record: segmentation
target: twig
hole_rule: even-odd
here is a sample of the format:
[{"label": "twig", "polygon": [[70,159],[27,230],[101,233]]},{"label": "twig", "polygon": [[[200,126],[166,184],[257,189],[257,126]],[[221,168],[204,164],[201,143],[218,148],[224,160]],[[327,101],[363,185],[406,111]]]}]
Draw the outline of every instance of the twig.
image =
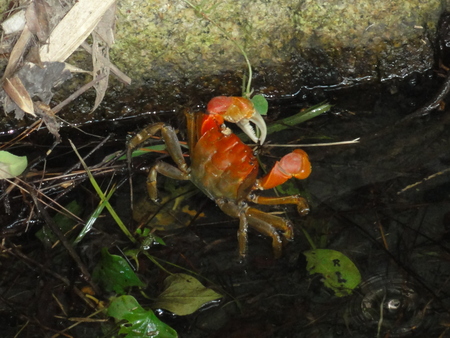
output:
[{"label": "twig", "polygon": [[406,191],[419,185],[431,179],[441,175],[445,173],[450,171],[450,168],[448,168],[444,170],[433,174],[427,177],[420,181],[413,184],[409,185],[396,193],[399,195]]},{"label": "twig", "polygon": [[[41,200],[41,203],[59,213],[63,214],[64,210],[64,216],[69,217],[79,222],[83,223],[83,220],[65,208],[55,200],[44,194],[38,190],[34,190],[41,195],[39,197],[48,199],[52,203],[47,203],[43,200]],[[1,201],[11,190],[10,186],[19,188],[23,192],[31,195],[30,191],[34,188],[30,185],[17,177],[13,181],[9,179],[4,179],[11,184],[7,191],[0,196]],[[60,209],[55,208],[52,204],[57,205]],[[29,190],[25,189],[25,185]],[[21,183],[23,186],[22,186],[17,183]]]},{"label": "twig", "polygon": [[360,139],[361,138],[356,138],[356,139],[349,141],[332,142],[326,143],[306,144],[266,144],[263,146],[268,147],[289,147],[293,148],[298,147],[309,147],[330,146],[341,145],[354,144],[359,143]]},{"label": "twig", "polygon": [[411,120],[415,118],[421,117],[427,115],[439,106],[440,102],[444,100],[450,90],[450,77],[448,74],[445,81],[435,96],[422,107],[407,116],[398,122],[397,123]]},{"label": "twig", "polygon": [[[15,246],[11,247],[10,249],[6,248],[3,244],[0,244],[1,251],[7,251],[17,257],[29,263],[30,264],[38,267],[47,273],[64,283],[65,285],[70,287],[73,283],[67,278],[61,275],[42,264],[27,256]],[[88,299],[86,297],[76,286],[73,286],[75,293],[82,299],[91,307],[95,309],[95,305]]]},{"label": "twig", "polygon": [[47,225],[51,230],[58,238],[66,249],[71,257],[75,261],[79,268],[84,278],[90,285],[98,295],[100,291],[96,284],[92,282],[91,276],[87,268],[81,260],[81,259],[72,246],[53,219],[48,213],[41,202],[37,197],[37,191],[31,189],[30,194],[40,214],[43,218]]},{"label": "twig", "polygon": [[72,101],[74,100],[97,83],[103,79],[107,75],[100,75],[95,79],[84,85],[66,99],[52,109],[55,114],[59,112],[62,108]]}]

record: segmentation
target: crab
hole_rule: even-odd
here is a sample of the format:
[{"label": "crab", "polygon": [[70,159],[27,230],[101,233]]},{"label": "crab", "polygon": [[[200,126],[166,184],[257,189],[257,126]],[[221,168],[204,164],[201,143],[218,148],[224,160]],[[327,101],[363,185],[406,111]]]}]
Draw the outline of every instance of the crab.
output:
[{"label": "crab", "polygon": [[[266,137],[266,124],[249,98],[241,97],[217,96],[209,102],[205,113],[186,110],[187,131],[190,160],[190,167],[186,162],[174,128],[164,123],[157,123],[150,125],[131,139],[128,144],[128,158],[131,159],[131,152],[140,144],[156,134],[160,133],[168,151],[176,166],[160,160],[150,169],[147,180],[147,187],[150,198],[158,203],[157,178],[158,174],[179,180],[190,180],[206,195],[213,200],[224,213],[239,220],[239,228],[237,233],[240,258],[247,256],[248,227],[272,238],[273,255],[278,259],[282,254],[283,239],[294,240],[293,224],[284,218],[260,210],[250,204],[272,205],[287,204],[295,204],[300,215],[306,215],[309,211],[308,203],[304,198],[298,195],[279,197],[268,197],[258,196],[257,191],[274,188],[291,178],[304,179],[311,174],[311,166],[307,153],[300,149],[296,149],[281,158],[267,174],[258,179],[259,165],[253,149],[245,143],[226,126],[225,122],[237,124],[255,144],[262,144]],[[251,121],[261,132],[257,137]]]}]

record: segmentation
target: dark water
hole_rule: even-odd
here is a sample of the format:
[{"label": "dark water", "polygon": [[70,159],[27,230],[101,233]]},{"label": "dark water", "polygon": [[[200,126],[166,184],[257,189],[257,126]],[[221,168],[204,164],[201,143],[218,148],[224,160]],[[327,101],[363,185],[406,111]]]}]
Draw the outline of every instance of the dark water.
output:
[{"label": "dark water", "polygon": [[[238,260],[236,233],[239,222],[226,216],[202,194],[189,194],[190,219],[182,220],[190,225],[156,233],[165,239],[167,246],[155,246],[149,250],[149,254],[199,274],[205,284],[226,295],[221,301],[191,315],[178,318],[160,310],[161,319],[176,329],[181,337],[443,337],[449,325],[450,231],[450,141],[448,104],[426,116],[407,121],[402,120],[430,99],[443,81],[432,72],[372,86],[335,90],[324,88],[301,92],[294,98],[268,102],[271,108],[268,119],[274,121],[298,111],[305,106],[326,100],[334,105],[330,112],[298,126],[267,137],[271,143],[320,143],[361,139],[358,144],[323,147],[305,147],[313,166],[312,174],[307,180],[294,182],[294,187],[305,193],[311,206],[311,214],[301,219],[292,208],[263,208],[281,212],[295,224],[295,241],[286,244],[282,258],[274,260],[269,239],[254,232],[249,233],[249,255],[244,263]],[[59,245],[56,249],[45,248],[34,235],[44,224],[35,216],[30,228],[25,227],[31,204],[16,191],[10,195],[11,213],[2,215],[4,248],[14,247],[43,265],[39,266],[15,254],[3,256],[1,324],[13,336],[28,319],[27,337],[51,335],[51,328],[63,329],[69,325],[60,308],[69,309],[68,317],[84,317],[93,312],[57,277],[50,275],[46,267],[67,278],[78,287],[86,285],[76,266]],[[317,247],[340,251],[355,263],[362,276],[362,283],[349,297],[338,297],[324,286],[320,276],[307,274],[304,251],[311,249],[303,231],[307,232]],[[123,109],[140,112],[139,116],[120,121],[81,125],[81,129],[103,137],[113,132],[114,136],[87,160],[90,165],[98,164],[105,155],[124,148],[127,132],[154,121],[163,120],[178,126],[184,138],[183,122],[178,113],[152,114],[143,99],[121,105]],[[130,246],[108,215],[99,220],[77,249],[87,267],[91,270],[98,260],[100,248],[107,247],[116,254]],[[102,140],[68,127],[60,132],[64,141],[45,161],[46,172],[61,172],[77,161],[66,140],[71,137],[84,155]],[[114,179],[109,172],[97,178],[104,188],[111,181],[125,181],[111,200],[123,219],[130,219],[129,196],[125,163],[118,162]],[[75,189],[60,199],[61,205],[75,199],[83,205],[82,219],[87,219],[99,200],[82,174]],[[147,260],[141,259],[138,274],[147,284],[146,293],[154,297],[161,292],[166,273]],[[37,159],[48,149],[52,138],[40,133],[30,137],[15,147],[16,151],[26,153]],[[150,154],[135,161],[135,200],[145,195],[145,169],[163,155]],[[74,337],[91,337],[100,333],[100,323],[80,324],[70,332]],[[261,160],[269,165],[289,150],[281,148],[271,148],[262,152]],[[160,179],[161,190],[185,192],[183,183]],[[56,186],[46,192],[54,198],[65,190]],[[144,307],[152,303],[133,292]],[[165,265],[172,272],[180,272],[178,268]],[[43,162],[36,166],[37,171],[45,168]],[[29,180],[36,186],[40,180]],[[55,296],[63,305],[54,302]]]}]

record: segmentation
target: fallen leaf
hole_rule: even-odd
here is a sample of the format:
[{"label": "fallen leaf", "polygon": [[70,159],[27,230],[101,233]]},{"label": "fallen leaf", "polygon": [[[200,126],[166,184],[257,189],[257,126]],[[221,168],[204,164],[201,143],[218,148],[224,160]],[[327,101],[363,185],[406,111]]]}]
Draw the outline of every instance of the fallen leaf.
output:
[{"label": "fallen leaf", "polygon": [[14,102],[17,106],[25,112],[34,116],[36,116],[34,111],[33,102],[28,92],[22,83],[19,77],[14,76],[11,78],[6,78],[3,84],[3,88],[6,93]]},{"label": "fallen leaf", "polygon": [[157,298],[152,307],[165,309],[170,311],[177,315],[189,315],[196,311],[202,306],[214,300],[216,300],[222,297],[220,294],[204,286],[194,277],[183,273],[179,273],[167,277],[164,283],[166,288]]},{"label": "fallen leaf", "polygon": [[19,38],[15,44],[11,52],[8,62],[7,66],[2,77],[2,81],[12,76],[16,70],[25,53],[30,42],[33,37],[33,35],[26,25],[25,25]]},{"label": "fallen leaf", "polygon": [[333,290],[337,297],[344,297],[350,295],[355,288],[361,283],[361,276],[359,271],[353,262],[341,252],[329,249],[316,249],[303,252],[307,259],[307,270],[311,274],[320,274],[324,277],[323,282],[325,286]]},{"label": "fallen leaf", "polygon": [[0,179],[3,179],[15,177],[19,175],[24,171],[27,166],[27,156],[17,156],[12,154],[7,151],[0,151]]},{"label": "fallen leaf", "polygon": [[48,17],[48,12],[49,6],[45,1],[41,0],[35,0],[31,2],[26,11],[26,15],[27,25],[30,31],[37,36],[38,40],[42,43],[46,41],[50,33]]},{"label": "fallen leaf", "polygon": [[73,53],[95,28],[103,15],[111,6],[116,0],[78,0],[70,10],[52,31],[47,45],[42,46],[40,52],[42,61],[64,61]]}]

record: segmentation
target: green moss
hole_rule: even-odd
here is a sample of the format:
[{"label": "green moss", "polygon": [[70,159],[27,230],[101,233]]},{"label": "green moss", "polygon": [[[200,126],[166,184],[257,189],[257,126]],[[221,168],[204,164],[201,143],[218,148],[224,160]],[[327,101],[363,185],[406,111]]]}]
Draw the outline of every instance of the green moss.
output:
[{"label": "green moss", "polygon": [[[345,62],[350,50],[355,50],[355,56],[393,54],[419,66],[420,62],[411,55],[404,54],[406,45],[419,46],[426,37],[425,26],[429,31],[434,29],[442,9],[440,0],[379,1],[307,0],[300,1],[282,0],[198,1],[194,4],[202,8],[202,16],[183,1],[141,0],[123,0],[118,3],[116,42],[111,54],[115,63],[134,79],[146,78],[172,80],[185,78],[190,79],[231,70],[239,71],[245,68],[244,60],[238,49],[229,41],[229,37],[243,46],[255,68],[270,67],[280,69],[280,64],[284,67],[299,55],[308,56],[307,50],[318,49],[334,60],[332,64],[345,73]],[[367,68],[375,69],[378,65],[365,62]],[[211,21],[218,24],[228,37],[223,34]],[[385,72],[403,71],[392,68]],[[284,74],[288,76],[292,70],[286,69]],[[378,58],[369,57],[370,63]]]}]

